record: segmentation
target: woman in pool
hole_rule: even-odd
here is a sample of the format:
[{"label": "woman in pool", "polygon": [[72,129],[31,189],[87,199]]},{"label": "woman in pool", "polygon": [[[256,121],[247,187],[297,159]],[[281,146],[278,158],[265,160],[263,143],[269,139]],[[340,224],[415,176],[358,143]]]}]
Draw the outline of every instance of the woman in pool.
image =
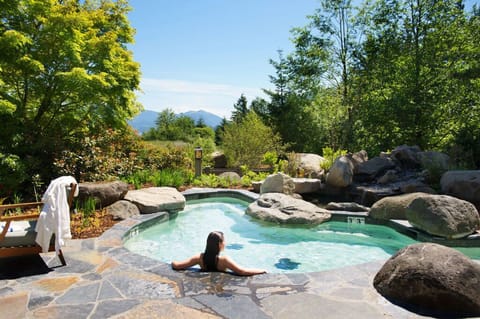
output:
[{"label": "woman in pool", "polygon": [[266,273],[266,271],[262,269],[245,268],[238,265],[230,258],[226,256],[220,256],[220,252],[225,249],[225,242],[223,233],[219,231],[213,231],[208,236],[205,252],[195,255],[184,261],[172,261],[172,268],[175,270],[183,270],[195,265],[199,265],[202,271],[219,271],[224,272],[228,269],[239,275],[246,276],[261,274]]}]

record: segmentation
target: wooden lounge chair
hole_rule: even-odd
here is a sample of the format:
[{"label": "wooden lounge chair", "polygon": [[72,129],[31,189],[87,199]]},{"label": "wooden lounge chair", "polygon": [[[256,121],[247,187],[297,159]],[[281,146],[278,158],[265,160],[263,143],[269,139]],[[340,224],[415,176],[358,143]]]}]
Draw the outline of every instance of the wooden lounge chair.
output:
[{"label": "wooden lounge chair", "polygon": [[[0,205],[0,223],[5,222],[0,234],[0,258],[4,257],[21,256],[25,255],[38,254],[42,252],[42,248],[35,242],[36,236],[35,225],[40,215],[41,208],[44,202],[31,202],[29,203],[23,203]],[[71,210],[77,184],[72,183],[69,187],[68,193],[68,204]],[[67,265],[62,252],[60,248],[58,256],[63,266]],[[55,251],[55,240],[50,241],[49,251]],[[14,210],[15,214],[9,215],[6,213]]]}]

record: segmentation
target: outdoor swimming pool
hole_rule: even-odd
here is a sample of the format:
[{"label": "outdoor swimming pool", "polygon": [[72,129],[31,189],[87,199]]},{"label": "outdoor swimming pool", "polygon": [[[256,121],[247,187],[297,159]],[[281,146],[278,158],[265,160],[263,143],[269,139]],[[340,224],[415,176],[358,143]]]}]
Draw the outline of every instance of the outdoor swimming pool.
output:
[{"label": "outdoor swimming pool", "polygon": [[214,199],[189,201],[184,210],[177,217],[142,230],[136,236],[132,236],[124,242],[126,248],[136,253],[168,263],[174,260],[182,260],[203,251],[208,233],[214,230],[224,231],[226,242],[226,248],[224,253],[243,266],[267,269],[269,273],[296,272],[309,272],[326,270],[378,260],[386,259],[403,247],[416,242],[412,239],[397,232],[389,227],[363,224],[352,224],[341,222],[328,222],[314,227],[284,226],[261,222],[244,214],[248,203],[233,198],[216,198]]}]

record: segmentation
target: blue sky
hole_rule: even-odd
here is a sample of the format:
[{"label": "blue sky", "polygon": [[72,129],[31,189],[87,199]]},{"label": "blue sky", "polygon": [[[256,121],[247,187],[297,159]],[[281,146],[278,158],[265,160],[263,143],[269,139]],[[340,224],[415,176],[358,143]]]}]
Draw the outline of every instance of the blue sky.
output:
[{"label": "blue sky", "polygon": [[306,16],[313,13],[318,6],[318,0],[148,0],[129,0],[132,11],[129,15],[130,22],[136,30],[135,44],[130,47],[134,53],[134,59],[141,64],[142,78],[141,87],[144,92],[139,94],[139,101],[143,104],[145,109],[159,111],[169,107],[177,113],[200,109],[229,118],[234,104],[243,92],[249,101],[258,96],[263,96],[262,88],[271,88],[269,76],[275,72],[268,59],[277,59],[277,50],[281,49],[287,52],[291,50],[290,35],[290,28],[304,26],[307,22]]},{"label": "blue sky", "polygon": [[[319,0],[129,0],[132,11],[129,15],[130,22],[136,30],[135,44],[131,46],[136,61],[140,62],[142,74],[141,87],[143,92],[139,94],[139,100],[147,110],[160,111],[169,107],[177,113],[202,109],[229,119],[235,103],[243,92],[249,101],[258,96],[264,96],[262,90],[272,87],[268,77],[275,72],[268,60],[278,58],[277,50],[291,51],[290,32],[291,28],[304,26],[308,23],[307,15],[312,14],[319,6]],[[466,0],[467,7],[471,7],[478,0]]]}]

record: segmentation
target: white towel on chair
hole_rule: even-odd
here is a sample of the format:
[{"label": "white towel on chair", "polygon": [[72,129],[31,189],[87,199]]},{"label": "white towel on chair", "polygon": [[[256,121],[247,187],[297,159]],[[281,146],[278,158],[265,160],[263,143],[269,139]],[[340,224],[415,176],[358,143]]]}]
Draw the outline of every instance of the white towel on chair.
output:
[{"label": "white towel on chair", "polygon": [[[57,254],[59,253],[60,247],[64,245],[64,239],[71,239],[70,222],[70,209],[68,204],[67,191],[66,187],[72,183],[77,184],[76,180],[71,176],[63,176],[56,179],[52,180],[42,198],[44,204],[35,229],[37,233],[36,237],[36,241],[42,248],[43,252],[48,252],[49,247],[52,234],[55,234],[55,249]],[[76,187],[74,196],[78,196],[78,187]]]}]

